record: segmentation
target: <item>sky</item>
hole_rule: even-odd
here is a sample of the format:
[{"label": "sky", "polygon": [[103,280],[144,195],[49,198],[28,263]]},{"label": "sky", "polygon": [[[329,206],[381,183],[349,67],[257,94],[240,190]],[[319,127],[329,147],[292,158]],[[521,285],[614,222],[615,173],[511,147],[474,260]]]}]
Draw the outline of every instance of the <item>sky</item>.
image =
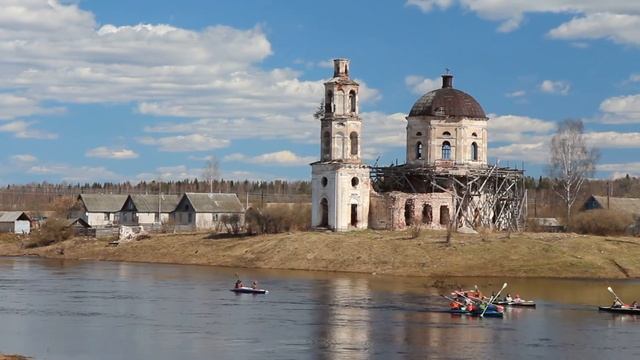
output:
[{"label": "sky", "polygon": [[208,158],[218,158],[223,179],[309,180],[311,163],[319,158],[319,123],[312,115],[322,99],[324,81],[332,76],[331,58],[350,58],[350,73],[361,85],[362,151],[368,164],[404,163],[406,116],[414,102],[423,94],[440,86],[440,75],[449,68],[455,76],[453,86],[474,96],[489,116],[489,161],[526,169],[530,176],[544,175],[550,139],[559,120],[583,119],[588,143],[602,151],[597,174],[601,179],[640,174],[640,1],[616,0],[482,0],[310,1],[247,0],[237,1],[190,0],[172,1],[142,0],[0,0],[0,184],[42,182],[81,182],[168,180],[201,177]]}]

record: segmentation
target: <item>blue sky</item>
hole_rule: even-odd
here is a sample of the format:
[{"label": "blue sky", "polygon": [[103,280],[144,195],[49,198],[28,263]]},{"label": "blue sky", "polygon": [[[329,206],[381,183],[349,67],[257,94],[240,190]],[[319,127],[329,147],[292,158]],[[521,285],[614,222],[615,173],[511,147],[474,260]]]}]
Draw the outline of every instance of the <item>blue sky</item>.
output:
[{"label": "blue sky", "polygon": [[404,117],[420,95],[440,85],[439,75],[448,67],[455,75],[454,86],[473,95],[490,115],[490,161],[524,164],[531,176],[541,175],[555,123],[568,117],[585,120],[588,141],[602,150],[597,176],[605,178],[640,173],[640,3],[623,0],[541,0],[537,2],[505,0],[309,1],[244,0],[240,1],[111,1],[0,0],[0,139],[0,184],[34,182],[135,181],[154,178],[171,179],[200,176],[207,158],[218,157],[224,179],[308,179],[311,170],[308,164],[318,158],[319,123],[311,117],[322,96],[322,82],[332,75],[330,60],[338,56],[351,59],[351,75],[361,83],[361,113],[364,125],[363,145],[367,163],[379,157],[381,165],[404,160]]}]

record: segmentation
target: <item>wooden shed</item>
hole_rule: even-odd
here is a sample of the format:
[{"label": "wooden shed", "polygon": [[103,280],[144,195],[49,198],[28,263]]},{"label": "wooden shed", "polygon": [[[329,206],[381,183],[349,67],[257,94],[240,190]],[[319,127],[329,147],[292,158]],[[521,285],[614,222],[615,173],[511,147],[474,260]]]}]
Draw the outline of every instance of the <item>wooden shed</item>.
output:
[{"label": "wooden shed", "polygon": [[10,211],[6,212],[0,212],[0,232],[6,232],[20,234],[29,234],[31,230],[31,219],[25,212],[15,211]]},{"label": "wooden shed", "polygon": [[174,212],[173,217],[176,226],[183,229],[202,230],[206,230],[215,229],[219,227],[224,216],[237,216],[241,227],[244,223],[244,208],[235,193],[185,193],[180,200]]}]

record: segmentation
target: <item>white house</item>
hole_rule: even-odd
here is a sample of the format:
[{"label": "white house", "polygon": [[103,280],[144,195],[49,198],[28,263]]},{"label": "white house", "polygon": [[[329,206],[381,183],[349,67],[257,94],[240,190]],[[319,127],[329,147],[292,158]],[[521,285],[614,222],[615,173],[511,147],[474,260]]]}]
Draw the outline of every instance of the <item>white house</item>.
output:
[{"label": "white house", "polygon": [[216,229],[220,226],[223,216],[238,216],[241,225],[244,224],[244,209],[236,194],[230,193],[185,193],[181,198],[173,214],[173,218],[175,222],[176,226],[187,229],[200,230]]},{"label": "white house", "polygon": [[19,234],[29,234],[31,230],[31,220],[27,214],[23,212],[17,211],[10,211],[8,212],[0,212],[0,232],[7,232]]},{"label": "white house", "polygon": [[171,213],[176,209],[180,196],[176,195],[160,195],[134,194],[128,196],[120,213],[120,224],[127,225],[145,225],[165,223],[169,221]]},{"label": "white house", "polygon": [[128,197],[127,195],[113,194],[79,194],[77,201],[77,210],[74,210],[72,216],[81,218],[87,222],[92,227],[96,227],[112,225],[119,223],[120,212],[124,204]]}]

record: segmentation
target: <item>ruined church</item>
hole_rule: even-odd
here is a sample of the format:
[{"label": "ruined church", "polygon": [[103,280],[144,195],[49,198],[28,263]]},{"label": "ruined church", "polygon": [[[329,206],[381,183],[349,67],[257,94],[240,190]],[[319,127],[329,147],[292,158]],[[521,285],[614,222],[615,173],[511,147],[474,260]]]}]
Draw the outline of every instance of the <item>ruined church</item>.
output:
[{"label": "ruined church", "polygon": [[333,77],[325,83],[324,114],[321,119],[320,160],[312,164],[312,227],[343,231],[369,228],[396,230],[419,225],[427,228],[442,229],[449,227],[475,229],[482,227],[500,230],[520,230],[526,217],[526,195],[523,170],[488,163],[488,119],[481,105],[470,95],[454,87],[452,74],[442,75],[442,87],[425,94],[416,101],[406,119],[406,163],[399,165],[384,167],[366,165],[362,160],[363,122],[359,115],[359,84],[350,78],[348,59],[335,59]]}]

